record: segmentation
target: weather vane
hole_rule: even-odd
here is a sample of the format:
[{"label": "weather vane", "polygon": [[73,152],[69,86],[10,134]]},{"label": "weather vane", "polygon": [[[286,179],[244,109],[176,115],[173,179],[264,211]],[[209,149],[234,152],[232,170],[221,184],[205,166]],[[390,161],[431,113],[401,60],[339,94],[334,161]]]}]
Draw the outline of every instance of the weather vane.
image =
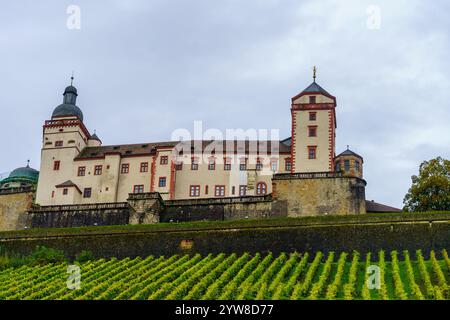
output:
[{"label": "weather vane", "polygon": [[316,66],[313,66],[313,79],[315,83],[316,78],[316,74],[317,70]]}]

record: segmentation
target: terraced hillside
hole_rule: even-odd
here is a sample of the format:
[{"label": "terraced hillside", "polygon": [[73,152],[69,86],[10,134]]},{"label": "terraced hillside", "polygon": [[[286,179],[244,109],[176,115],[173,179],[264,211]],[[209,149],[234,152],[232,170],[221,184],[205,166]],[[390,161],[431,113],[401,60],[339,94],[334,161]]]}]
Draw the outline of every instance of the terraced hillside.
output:
[{"label": "terraced hillside", "polygon": [[[333,252],[326,254],[319,252],[314,255],[306,253],[283,253],[279,255],[244,254],[239,256],[235,254],[202,255],[175,255],[167,257],[128,258],[120,260],[114,259],[103,259],[91,261],[80,264],[81,276],[81,289],[68,289],[67,284],[68,276],[66,263],[10,268],[0,271],[0,299],[259,299],[449,299],[450,261],[446,250],[436,253],[432,251],[429,259],[425,259],[420,250],[416,252],[378,252],[361,256],[358,252],[337,254]],[[369,266],[378,266],[380,271],[379,289],[370,289],[365,284],[372,273],[365,273]]]}]

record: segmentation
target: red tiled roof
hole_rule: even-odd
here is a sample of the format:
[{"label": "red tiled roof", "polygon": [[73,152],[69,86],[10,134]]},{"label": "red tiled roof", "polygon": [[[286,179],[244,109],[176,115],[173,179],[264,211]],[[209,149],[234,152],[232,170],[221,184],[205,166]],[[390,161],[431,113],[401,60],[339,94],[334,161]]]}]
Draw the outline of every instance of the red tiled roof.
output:
[{"label": "red tiled roof", "polygon": [[389,212],[402,212],[402,210],[397,208],[382,204],[375,202],[372,200],[366,200],[366,212],[370,213],[370,212],[374,213]]},{"label": "red tiled roof", "polygon": [[[138,144],[116,145],[93,147],[85,147],[75,159],[76,160],[98,158],[102,158],[107,154],[118,154],[123,157],[132,156],[137,156],[154,155],[157,149],[166,147],[173,148],[180,142],[177,141],[172,141],[168,142],[144,143]],[[226,154],[227,152],[243,153],[247,154],[256,152],[263,151],[263,153],[271,154],[272,141],[248,141],[228,140],[226,141],[218,141],[218,143],[222,142],[222,149]],[[285,154],[290,153],[290,147],[278,142],[278,147],[274,146],[273,152]],[[190,141],[186,143],[191,143],[191,148],[197,148],[197,143],[201,145],[203,152],[212,141],[211,139],[206,141]]]}]

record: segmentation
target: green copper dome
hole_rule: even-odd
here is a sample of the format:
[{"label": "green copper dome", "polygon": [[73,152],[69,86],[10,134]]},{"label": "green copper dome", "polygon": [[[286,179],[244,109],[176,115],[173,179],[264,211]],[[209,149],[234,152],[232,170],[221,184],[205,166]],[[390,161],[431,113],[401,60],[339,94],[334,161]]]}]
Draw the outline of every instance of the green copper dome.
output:
[{"label": "green copper dome", "polygon": [[27,165],[26,167],[21,167],[14,170],[9,174],[8,178],[4,179],[5,180],[0,181],[0,189],[8,188],[12,187],[21,186],[32,185],[36,185],[38,181],[39,176],[39,172],[35,169],[31,168]]},{"label": "green copper dome", "polygon": [[38,180],[39,172],[36,170],[27,166],[25,167],[21,167],[16,169],[11,172],[8,178],[26,178],[37,181]]}]

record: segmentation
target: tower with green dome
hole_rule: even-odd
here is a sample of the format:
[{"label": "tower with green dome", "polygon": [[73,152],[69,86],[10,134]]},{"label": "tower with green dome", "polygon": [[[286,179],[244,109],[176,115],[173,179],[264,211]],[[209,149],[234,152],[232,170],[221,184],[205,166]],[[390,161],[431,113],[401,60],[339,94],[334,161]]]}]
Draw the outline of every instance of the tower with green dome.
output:
[{"label": "tower with green dome", "polygon": [[0,193],[12,192],[16,191],[27,190],[35,190],[38,182],[39,175],[39,171],[36,170],[30,167],[29,163],[24,167],[20,167],[14,170],[10,173],[8,177],[0,181]]}]

